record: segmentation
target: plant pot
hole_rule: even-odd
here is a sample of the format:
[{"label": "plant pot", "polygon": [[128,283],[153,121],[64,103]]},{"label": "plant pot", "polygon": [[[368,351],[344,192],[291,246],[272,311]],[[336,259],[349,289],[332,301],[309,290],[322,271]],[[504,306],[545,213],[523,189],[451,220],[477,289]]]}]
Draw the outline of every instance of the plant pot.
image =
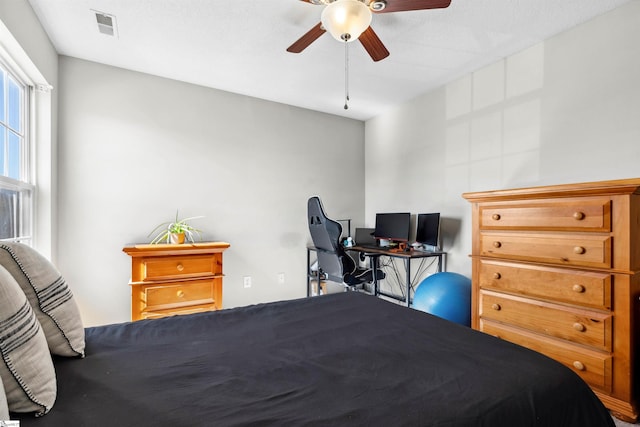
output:
[{"label": "plant pot", "polygon": [[170,233],[169,236],[169,240],[171,244],[183,244],[185,241],[185,233]]}]

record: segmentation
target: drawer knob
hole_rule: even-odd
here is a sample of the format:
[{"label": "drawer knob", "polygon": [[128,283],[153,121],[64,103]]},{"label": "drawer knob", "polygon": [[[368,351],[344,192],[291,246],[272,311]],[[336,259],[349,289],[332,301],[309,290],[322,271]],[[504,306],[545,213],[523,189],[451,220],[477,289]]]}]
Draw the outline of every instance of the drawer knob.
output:
[{"label": "drawer knob", "polygon": [[179,272],[180,270],[180,272],[184,270],[184,268],[183,264],[179,263],[178,263],[176,267]]},{"label": "drawer knob", "polygon": [[578,284],[574,284],[572,288],[573,291],[579,293],[581,293],[585,292],[585,287],[582,285]]},{"label": "drawer knob", "polygon": [[493,278],[497,280],[499,280],[501,278],[501,274],[499,272],[495,272],[493,275]]},{"label": "drawer knob", "polygon": [[583,363],[579,361],[574,361],[573,363],[573,367],[578,370],[580,371],[584,371],[585,369],[585,367]]},{"label": "drawer knob", "polygon": [[178,290],[176,294],[178,298],[183,298],[185,295],[184,291],[182,290]]},{"label": "drawer knob", "polygon": [[493,214],[492,217],[493,220],[497,220],[496,221],[501,219],[501,216],[500,215],[496,213],[497,214]]},{"label": "drawer knob", "polygon": [[577,322],[573,324],[573,327],[576,331],[583,332],[587,329],[586,328],[582,323]]},{"label": "drawer knob", "polygon": [[582,212],[578,211],[573,214],[574,219],[579,220],[581,220],[585,218],[585,214]]},{"label": "drawer knob", "polygon": [[501,308],[500,304],[496,303],[495,303],[493,304],[492,305],[492,309],[498,311],[502,310],[501,309]]},{"label": "drawer knob", "polygon": [[493,245],[496,248],[500,248],[502,246],[501,242],[497,241],[495,241],[494,240]]},{"label": "drawer knob", "polygon": [[584,254],[586,251],[585,247],[577,246],[575,247],[574,248],[574,253],[577,254]]}]

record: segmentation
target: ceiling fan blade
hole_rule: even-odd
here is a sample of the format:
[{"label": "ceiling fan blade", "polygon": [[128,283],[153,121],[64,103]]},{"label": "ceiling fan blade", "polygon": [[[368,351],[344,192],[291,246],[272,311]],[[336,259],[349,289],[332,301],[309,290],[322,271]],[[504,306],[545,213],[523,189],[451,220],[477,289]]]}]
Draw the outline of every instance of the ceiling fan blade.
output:
[{"label": "ceiling fan blade", "polygon": [[365,49],[369,54],[373,60],[377,62],[385,58],[390,54],[380,39],[371,27],[370,25],[360,36],[359,39],[361,43]]},{"label": "ceiling fan blade", "polygon": [[405,11],[420,10],[442,8],[447,8],[450,4],[452,0],[385,0],[386,6],[381,10],[371,9],[375,13],[385,13]]},{"label": "ceiling fan blade", "polygon": [[290,46],[286,51],[293,53],[299,53],[303,51],[307,47],[318,38],[326,32],[321,23],[319,23],[306,33],[299,39]]}]

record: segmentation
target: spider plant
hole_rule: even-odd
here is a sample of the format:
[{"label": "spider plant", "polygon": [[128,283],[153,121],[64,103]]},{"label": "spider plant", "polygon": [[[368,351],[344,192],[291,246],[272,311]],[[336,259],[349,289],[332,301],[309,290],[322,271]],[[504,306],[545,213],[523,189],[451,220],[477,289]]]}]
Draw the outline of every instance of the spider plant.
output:
[{"label": "spider plant", "polygon": [[197,216],[180,219],[177,210],[175,220],[162,223],[157,226],[149,233],[148,237],[154,236],[150,243],[155,244],[163,242],[170,243],[172,242],[172,236],[175,235],[184,234],[184,237],[189,241],[193,243],[194,241],[194,235],[197,234],[198,238],[201,238],[201,230],[197,229],[187,222],[199,218],[203,218],[203,216]]}]

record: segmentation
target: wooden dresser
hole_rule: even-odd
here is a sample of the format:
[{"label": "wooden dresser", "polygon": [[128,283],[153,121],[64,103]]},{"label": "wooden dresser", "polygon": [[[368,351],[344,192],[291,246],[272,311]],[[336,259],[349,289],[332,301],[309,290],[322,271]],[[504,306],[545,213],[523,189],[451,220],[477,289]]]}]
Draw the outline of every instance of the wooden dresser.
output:
[{"label": "wooden dresser", "polygon": [[572,369],[585,380],[614,415],[627,421],[636,421],[637,415],[638,373],[636,369],[639,319],[640,273],[640,179],[622,180],[469,193],[463,195],[472,205],[473,230],[472,243],[472,327],[538,351],[555,359]]},{"label": "wooden dresser", "polygon": [[150,319],[179,314],[185,314],[222,309],[223,252],[231,245],[225,242],[207,242],[190,244],[140,244],[123,247],[123,251],[131,256],[132,267],[130,284],[132,293],[131,310],[132,320]]}]

